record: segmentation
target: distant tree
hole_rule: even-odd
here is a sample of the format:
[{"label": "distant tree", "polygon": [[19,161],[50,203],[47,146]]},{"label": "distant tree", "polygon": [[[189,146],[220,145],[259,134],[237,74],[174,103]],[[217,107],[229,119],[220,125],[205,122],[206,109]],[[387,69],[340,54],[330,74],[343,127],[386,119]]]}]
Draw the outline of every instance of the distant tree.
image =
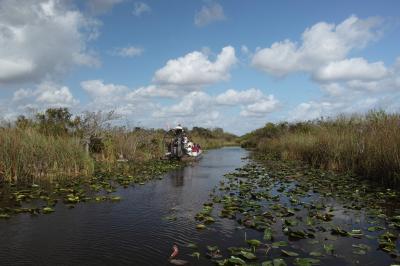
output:
[{"label": "distant tree", "polygon": [[81,136],[83,144],[87,153],[89,153],[90,149],[91,141],[95,140],[97,141],[103,137],[104,131],[105,128],[110,127],[110,122],[118,118],[114,111],[106,112],[99,111],[97,112],[90,112],[86,111],[88,112],[84,112],[82,116],[75,118],[80,121],[77,125],[77,129]]},{"label": "distant tree", "polygon": [[[40,132],[46,135],[57,135],[55,136],[67,135],[72,128],[74,127],[74,123],[71,119],[72,115],[67,108],[49,108],[43,113],[37,113],[36,118],[39,128]],[[26,122],[25,118],[21,118],[21,122],[22,124]]]},{"label": "distant tree", "polygon": [[210,130],[202,127],[193,127],[190,133],[192,134],[201,136],[210,138],[211,136],[212,138],[212,134]]},{"label": "distant tree", "polygon": [[31,119],[26,118],[24,115],[19,115],[21,116],[18,116],[16,121],[15,124],[16,127],[21,129],[25,129],[29,127],[32,127],[34,123]]}]

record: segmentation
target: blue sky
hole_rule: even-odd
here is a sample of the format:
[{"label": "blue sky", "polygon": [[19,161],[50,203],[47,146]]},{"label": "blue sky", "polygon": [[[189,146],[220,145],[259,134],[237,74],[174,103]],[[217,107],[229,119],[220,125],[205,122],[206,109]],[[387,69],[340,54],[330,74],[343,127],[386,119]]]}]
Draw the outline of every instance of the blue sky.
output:
[{"label": "blue sky", "polygon": [[75,115],[87,110],[116,111],[126,125],[165,128],[180,122],[187,126],[222,127],[228,131],[241,134],[262,126],[267,122],[306,120],[345,113],[364,112],[374,108],[381,108],[391,112],[399,112],[400,102],[400,1],[174,1],[92,0],[82,1],[62,0],[1,0],[0,5],[0,113],[3,120],[13,120],[19,114],[29,115],[49,107],[68,107]]}]

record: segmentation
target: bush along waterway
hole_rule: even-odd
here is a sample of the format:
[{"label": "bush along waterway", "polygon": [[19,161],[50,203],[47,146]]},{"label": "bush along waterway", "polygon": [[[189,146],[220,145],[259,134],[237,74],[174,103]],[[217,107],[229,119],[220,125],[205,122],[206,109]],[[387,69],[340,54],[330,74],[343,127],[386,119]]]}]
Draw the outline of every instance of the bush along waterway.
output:
[{"label": "bush along waterway", "polygon": [[184,167],[179,165],[160,162],[136,167],[135,173],[125,164],[120,164],[120,169],[101,168],[90,180],[65,183],[61,182],[48,188],[39,183],[24,189],[15,186],[2,188],[0,231],[0,263],[6,265],[172,265],[168,259],[175,243],[180,250],[173,263],[187,263],[193,265],[399,265],[400,200],[398,192],[363,181],[354,176],[333,173],[311,168],[301,163],[266,159],[250,159],[247,151],[236,146],[208,151],[201,161]]}]

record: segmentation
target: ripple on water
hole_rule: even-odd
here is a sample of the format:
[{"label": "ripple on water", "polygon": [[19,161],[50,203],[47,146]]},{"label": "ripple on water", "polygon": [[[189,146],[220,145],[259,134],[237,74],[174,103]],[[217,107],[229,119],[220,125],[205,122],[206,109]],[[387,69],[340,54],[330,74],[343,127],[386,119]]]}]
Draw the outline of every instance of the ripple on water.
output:
[{"label": "ripple on water", "polygon": [[[126,189],[118,189],[116,194],[121,195],[122,199],[119,203],[104,202],[79,204],[71,210],[59,203],[56,207],[56,212],[49,215],[43,215],[33,218],[28,215],[20,215],[8,221],[0,221],[0,259],[1,265],[138,265],[168,265],[168,259],[174,242],[179,244],[181,252],[179,258],[187,260],[192,258],[184,254],[189,254],[194,251],[184,247],[188,243],[198,243],[203,250],[207,244],[217,244],[234,236],[235,228],[233,221],[226,220],[218,221],[214,229],[208,229],[204,231],[198,231],[194,228],[197,223],[193,218],[196,213],[208,199],[209,194],[213,187],[218,184],[224,173],[232,171],[243,164],[241,158],[247,156],[247,152],[239,148],[224,148],[217,150],[212,150],[206,153],[201,161],[185,168],[165,175],[162,180],[152,181],[142,186],[130,187]],[[175,222],[164,218],[169,215],[177,216]],[[209,264],[208,260],[201,259],[198,264]]]}]

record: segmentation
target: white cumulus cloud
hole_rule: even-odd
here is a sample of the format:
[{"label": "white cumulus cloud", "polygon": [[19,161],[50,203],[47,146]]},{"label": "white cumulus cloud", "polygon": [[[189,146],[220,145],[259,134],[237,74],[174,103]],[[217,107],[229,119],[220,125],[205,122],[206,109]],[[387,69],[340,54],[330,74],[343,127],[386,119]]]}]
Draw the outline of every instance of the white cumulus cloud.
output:
[{"label": "white cumulus cloud", "polygon": [[71,8],[66,2],[54,0],[2,0],[0,4],[0,83],[12,83],[38,81],[53,75],[63,73],[75,65],[83,65],[96,66],[100,64],[99,60],[86,49],[86,42],[97,34],[98,21],[86,17],[79,11]]},{"label": "white cumulus cloud", "polygon": [[379,28],[382,19],[376,18],[361,19],[355,16],[351,16],[337,25],[324,22],[320,22],[305,30],[302,35],[302,42],[299,44],[290,40],[272,43],[271,47],[258,50],[255,54],[252,60],[252,65],[257,68],[270,74],[281,77],[293,72],[304,71],[311,72],[328,63],[345,59],[346,55],[353,49],[365,47],[369,42],[377,40],[381,35]]},{"label": "white cumulus cloud", "polygon": [[134,8],[132,12],[134,16],[140,17],[143,13],[150,12],[151,10],[150,6],[143,2],[135,2],[134,4]]},{"label": "white cumulus cloud", "polygon": [[89,80],[81,82],[81,86],[92,98],[101,100],[108,101],[113,97],[119,96],[124,93],[127,93],[129,90],[126,86],[122,85],[108,84],[104,84],[103,80]]},{"label": "white cumulus cloud", "polygon": [[207,110],[212,103],[212,98],[207,94],[203,92],[199,91],[195,91],[185,95],[180,102],[171,106],[164,107],[160,110],[155,111],[152,116],[159,117],[164,117],[173,116],[177,117],[186,116],[193,116],[197,114],[202,111]]},{"label": "white cumulus cloud", "polygon": [[164,67],[156,71],[153,80],[159,84],[166,84],[180,86],[189,86],[198,87],[211,84],[217,82],[227,80],[230,78],[229,71],[235,65],[237,61],[234,48],[230,46],[225,46],[214,62],[210,61],[207,55],[201,52],[196,51],[189,53],[182,57],[175,59],[169,60]]},{"label": "white cumulus cloud", "polygon": [[267,114],[277,110],[279,106],[279,102],[273,95],[269,95],[267,96],[262,98],[253,103],[248,105],[244,107],[240,113],[241,116],[249,117],[253,116],[254,117],[261,117],[266,115]]},{"label": "white cumulus cloud", "polygon": [[33,108],[42,109],[52,107],[70,107],[75,106],[80,102],[76,99],[75,99],[68,87],[60,85],[49,81],[40,83],[35,89],[20,89],[14,92],[14,95],[12,101],[13,105],[17,105],[19,109],[23,109],[29,107]]},{"label": "white cumulus cloud", "polygon": [[111,54],[123,57],[131,57],[140,56],[143,52],[144,51],[143,48],[132,46],[128,46],[126,47],[116,48],[113,50]]},{"label": "white cumulus cloud", "polygon": [[212,3],[202,6],[201,10],[196,13],[194,19],[194,21],[195,25],[200,27],[205,26],[211,23],[219,21],[222,21],[226,19],[223,8],[220,4],[216,3]]},{"label": "white cumulus cloud", "polygon": [[353,58],[349,59],[343,59],[345,60],[331,62],[324,66],[320,68],[314,73],[313,78],[319,81],[335,81],[358,80],[375,80],[384,78],[388,73],[388,71],[385,66],[383,62],[379,62],[369,63],[363,58]]},{"label": "white cumulus cloud", "polygon": [[240,91],[229,89],[223,93],[219,94],[216,98],[216,102],[221,105],[231,105],[246,104],[253,103],[263,98],[264,96],[263,92],[259,89],[251,88],[251,89]]}]

